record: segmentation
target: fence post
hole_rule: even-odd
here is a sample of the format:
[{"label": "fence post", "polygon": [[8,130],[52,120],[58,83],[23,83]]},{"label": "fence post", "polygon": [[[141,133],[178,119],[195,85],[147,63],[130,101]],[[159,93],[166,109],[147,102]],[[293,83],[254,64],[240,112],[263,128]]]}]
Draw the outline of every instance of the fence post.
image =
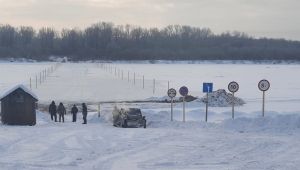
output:
[{"label": "fence post", "polygon": [[98,117],[100,117],[100,103],[98,103]]},{"label": "fence post", "polygon": [[36,74],[36,90],[38,87],[38,76]]},{"label": "fence post", "polygon": [[153,94],[155,94],[155,79],[153,79]]},{"label": "fence post", "polygon": [[144,74],[143,76],[143,90],[144,88]]},{"label": "fence post", "polygon": [[40,85],[42,82],[41,77],[42,79],[42,73],[40,71]]},{"label": "fence post", "polygon": [[129,70],[128,72],[128,83],[129,81]]}]

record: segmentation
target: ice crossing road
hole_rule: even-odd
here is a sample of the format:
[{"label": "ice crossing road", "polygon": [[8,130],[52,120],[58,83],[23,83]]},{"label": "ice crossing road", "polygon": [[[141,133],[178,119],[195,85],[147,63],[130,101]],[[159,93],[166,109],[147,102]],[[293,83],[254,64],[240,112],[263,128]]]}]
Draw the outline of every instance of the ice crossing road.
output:
[{"label": "ice crossing road", "polygon": [[153,94],[152,85],[149,79],[145,81],[145,89],[143,89],[142,83],[142,79],[136,79],[136,83],[134,86],[133,78],[132,74],[128,83],[127,74],[124,75],[123,81],[122,78],[114,75],[114,72],[112,73],[107,72],[99,67],[99,65],[94,63],[63,63],[51,76],[47,78],[46,82],[41,85],[38,89],[33,89],[39,97],[41,103],[48,103],[52,100],[66,102],[70,103],[89,102],[111,101],[134,100],[145,99],[151,96],[158,96],[163,95],[159,89],[163,89],[158,81],[156,86],[158,89],[155,94]]}]

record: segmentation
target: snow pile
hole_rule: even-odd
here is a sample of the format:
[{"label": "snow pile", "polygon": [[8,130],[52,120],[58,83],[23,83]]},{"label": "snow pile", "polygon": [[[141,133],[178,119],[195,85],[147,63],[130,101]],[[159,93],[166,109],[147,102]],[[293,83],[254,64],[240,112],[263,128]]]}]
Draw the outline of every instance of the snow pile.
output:
[{"label": "snow pile", "polygon": [[[232,99],[234,102],[235,106],[240,106],[246,103],[245,102],[245,101],[240,98],[236,97],[233,98],[233,95],[231,93],[227,93],[226,90],[222,89],[220,89],[218,90],[208,94],[208,105],[212,107],[225,107],[232,106]],[[206,95],[198,100],[200,100],[202,102],[206,103],[207,99]]]},{"label": "snow pile", "polygon": [[242,118],[238,118],[234,120],[231,119],[225,120],[221,123],[221,127],[228,129],[235,130],[241,132],[271,132],[278,133],[283,132],[300,131],[300,114],[296,114],[282,115],[277,114],[272,116],[266,117],[246,118],[244,117]]}]

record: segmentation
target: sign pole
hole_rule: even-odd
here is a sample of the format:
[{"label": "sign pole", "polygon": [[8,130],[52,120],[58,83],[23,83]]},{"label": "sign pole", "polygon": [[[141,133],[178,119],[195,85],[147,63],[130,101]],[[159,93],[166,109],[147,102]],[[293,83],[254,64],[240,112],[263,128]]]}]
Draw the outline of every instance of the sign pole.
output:
[{"label": "sign pole", "polygon": [[234,119],[234,91],[232,94],[232,119]]},{"label": "sign pole", "polygon": [[264,118],[265,112],[265,91],[263,91],[263,100],[262,111],[262,115]]},{"label": "sign pole", "polygon": [[183,122],[185,122],[185,95],[183,98]]},{"label": "sign pole", "polygon": [[262,110],[262,115],[264,118],[265,114],[265,93],[268,89],[269,91],[270,86],[270,82],[268,80],[262,79],[264,80],[261,80],[258,84],[259,91],[260,89],[263,93],[263,97]]},{"label": "sign pole", "polygon": [[206,116],[205,120],[207,123],[208,117],[208,93],[207,91],[207,95],[206,99],[207,97],[206,106]]},{"label": "sign pole", "polygon": [[173,89],[169,89],[167,93],[168,95],[171,99],[171,121],[173,121],[173,100],[176,95],[176,90],[172,88]]},{"label": "sign pole", "polygon": [[171,121],[173,121],[173,98],[171,98]]}]

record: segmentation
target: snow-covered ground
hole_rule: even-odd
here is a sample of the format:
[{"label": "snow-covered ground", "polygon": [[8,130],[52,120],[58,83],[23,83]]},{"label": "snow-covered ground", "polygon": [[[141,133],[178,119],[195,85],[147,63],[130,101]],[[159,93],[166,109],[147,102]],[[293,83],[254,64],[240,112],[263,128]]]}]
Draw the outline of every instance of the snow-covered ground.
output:
[{"label": "snow-covered ground", "polygon": [[[79,122],[71,123],[71,117],[67,114],[66,123],[54,123],[46,113],[38,112],[37,117],[37,125],[32,127],[0,125],[0,169],[131,169],[250,169],[300,169],[300,110],[299,106],[300,98],[300,81],[296,78],[300,70],[300,65],[232,64],[127,64],[123,63],[110,64],[111,72],[104,69],[101,64],[93,63],[62,63],[58,69],[47,77],[46,81],[36,88],[33,82],[32,88],[39,98],[39,103],[48,104],[53,100],[70,104],[84,102],[89,102],[88,125],[82,125],[79,113]],[[226,89],[229,82],[234,80],[240,84],[240,90],[235,95],[245,100],[246,104],[236,108],[236,120],[231,120],[231,107],[219,107],[209,108],[209,123],[204,123],[205,109],[203,103],[195,102],[187,103],[187,122],[182,123],[182,103],[175,104],[174,112],[175,122],[170,122],[170,112],[169,104],[159,103],[115,103],[123,107],[140,107],[148,123],[147,129],[123,129],[113,127],[111,121],[111,109],[116,104],[111,103],[101,104],[101,117],[98,119],[96,103],[107,101],[142,100],[149,98],[160,98],[166,95],[169,80],[170,87],[178,88],[183,85],[189,87],[191,95],[198,96],[204,95],[201,91],[203,82],[214,82],[214,90],[221,89]],[[55,63],[0,63],[0,94],[8,88],[16,84],[23,83],[29,87],[29,78],[35,83],[35,77],[41,70],[51,67]],[[260,79],[268,79],[271,83],[271,87],[266,96],[266,118],[261,118],[261,101],[262,93],[258,91],[257,84]],[[145,79],[145,87],[143,90],[142,79],[143,75]],[[153,79],[155,79],[155,93],[153,93]],[[133,77],[135,73],[136,80],[134,85]],[[128,83],[128,70],[130,75]]]}]

